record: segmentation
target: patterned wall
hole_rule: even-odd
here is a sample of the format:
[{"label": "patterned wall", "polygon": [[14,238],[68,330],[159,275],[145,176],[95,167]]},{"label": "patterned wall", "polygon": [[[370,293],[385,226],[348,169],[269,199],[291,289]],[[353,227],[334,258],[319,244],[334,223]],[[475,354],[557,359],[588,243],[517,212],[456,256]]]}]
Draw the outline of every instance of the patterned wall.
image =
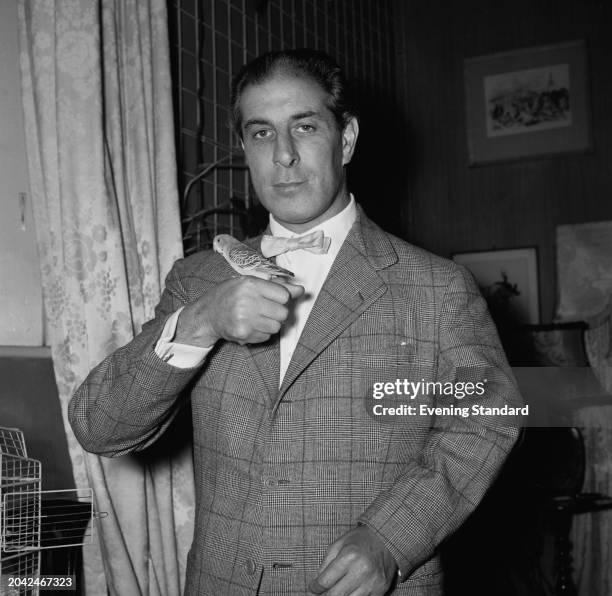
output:
[{"label": "patterned wall", "polygon": [[[236,215],[236,205],[253,205],[253,198],[249,197],[247,173],[239,165],[239,159],[229,159],[230,153],[237,148],[228,123],[231,79],[242,65],[264,51],[297,47],[311,47],[327,51],[343,66],[348,76],[359,79],[363,92],[372,95],[379,89],[392,90],[394,66],[391,13],[387,3],[381,0],[168,0],[168,7],[175,93],[175,105],[180,176],[179,185],[183,191],[191,178],[207,164],[226,158],[222,166],[211,171],[192,188],[182,210],[184,222],[186,252],[209,246],[214,234],[227,232],[242,236],[245,222]],[[232,213],[226,210],[232,197],[238,200],[231,203]],[[237,167],[228,169],[230,163]]]}]

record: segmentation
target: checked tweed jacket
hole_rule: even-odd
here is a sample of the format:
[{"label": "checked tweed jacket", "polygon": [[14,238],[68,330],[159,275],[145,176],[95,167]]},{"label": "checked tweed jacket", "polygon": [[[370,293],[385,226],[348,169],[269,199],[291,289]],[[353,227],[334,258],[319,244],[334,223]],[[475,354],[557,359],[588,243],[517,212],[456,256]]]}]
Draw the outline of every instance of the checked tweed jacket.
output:
[{"label": "checked tweed jacket", "polygon": [[113,457],[147,447],[163,433],[184,396],[191,399],[196,483],[195,535],[188,559],[186,594],[202,596],[305,595],[329,544],[360,523],[367,524],[392,552],[403,575],[392,594],[423,596],[441,593],[441,574],[437,547],[476,507],[513,444],[518,431],[490,417],[374,416],[371,407],[377,403],[391,406],[410,401],[396,395],[374,401],[372,384],[400,379],[453,381],[462,370],[486,370],[490,380],[485,405],[498,406],[518,401],[517,391],[485,304],[469,274],[456,265],[385,233],[359,210],[358,217],[336,259],[315,304],[279,389],[279,337],[262,344],[244,346],[219,341],[201,368],[177,369],[159,359],[153,350],[168,316],[181,306],[200,297],[210,287],[235,274],[220,255],[206,251],[177,262],[168,276],[156,316],[131,343],[113,353],[93,370],[70,402],[69,416],[76,435],[86,450]]}]

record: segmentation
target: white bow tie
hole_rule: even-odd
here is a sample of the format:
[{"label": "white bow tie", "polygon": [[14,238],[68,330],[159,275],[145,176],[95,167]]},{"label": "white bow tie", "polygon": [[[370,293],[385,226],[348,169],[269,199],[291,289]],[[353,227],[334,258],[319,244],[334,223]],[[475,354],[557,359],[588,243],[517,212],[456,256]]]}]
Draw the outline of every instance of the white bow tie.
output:
[{"label": "white bow tie", "polygon": [[303,249],[315,254],[324,254],[328,252],[331,242],[331,238],[325,237],[322,230],[318,230],[301,236],[289,238],[287,237],[264,235],[261,241],[260,251],[265,257],[270,258],[294,250]]}]

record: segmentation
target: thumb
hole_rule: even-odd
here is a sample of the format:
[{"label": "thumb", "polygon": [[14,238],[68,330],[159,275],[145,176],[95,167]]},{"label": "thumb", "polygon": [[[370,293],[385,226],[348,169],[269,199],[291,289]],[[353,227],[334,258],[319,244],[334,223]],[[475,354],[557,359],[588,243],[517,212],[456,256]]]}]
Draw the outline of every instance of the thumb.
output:
[{"label": "thumb", "polygon": [[318,570],[318,574],[321,575],[329,565],[338,555],[342,547],[342,541],[336,541],[329,547],[323,560]]},{"label": "thumb", "polygon": [[273,280],[284,287],[288,290],[292,299],[298,298],[303,295],[305,291],[304,287],[300,285],[294,284],[284,281],[279,281]]},{"label": "thumb", "polygon": [[309,591],[315,594],[322,594],[327,591],[330,586],[325,584],[328,582],[320,583],[323,573],[336,558],[342,548],[342,544],[338,541],[330,546],[318,570],[317,577],[309,583]]}]

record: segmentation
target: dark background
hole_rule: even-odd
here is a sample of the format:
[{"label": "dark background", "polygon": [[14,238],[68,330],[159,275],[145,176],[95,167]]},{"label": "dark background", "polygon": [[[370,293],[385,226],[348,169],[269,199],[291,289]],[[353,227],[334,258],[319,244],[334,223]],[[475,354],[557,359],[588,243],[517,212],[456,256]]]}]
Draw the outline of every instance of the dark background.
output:
[{"label": "dark background", "polygon": [[[402,226],[407,239],[444,256],[456,252],[537,245],[539,256],[541,309],[542,323],[552,321],[555,304],[555,229],[556,225],[612,219],[612,34],[612,3],[588,0],[523,0],[493,3],[480,0],[452,3],[432,0],[427,2],[394,2],[398,96],[410,128],[408,164],[411,174],[400,194]],[[586,40],[593,143],[592,152],[468,168],[463,73],[463,58],[534,46],[546,45],[578,39]]]},{"label": "dark background", "polygon": [[[355,159],[349,170],[349,185],[370,216],[388,230],[409,241],[447,257],[456,252],[530,246],[538,247],[542,323],[553,321],[555,304],[555,229],[556,225],[612,219],[612,34],[612,3],[589,0],[521,0],[496,2],[469,0],[462,2],[388,0],[321,0],[217,1],[168,0],[177,111],[177,134],[181,165],[181,187],[201,166],[227,154],[232,146],[228,109],[230,79],[243,62],[266,50],[307,46],[327,50],[353,79],[358,80],[362,107],[361,134]],[[464,58],[580,39],[586,41],[593,143],[593,151],[468,168],[463,72]],[[218,171],[207,177],[201,188],[191,194],[185,213],[225,202],[229,196],[245,192],[246,178],[242,172]],[[221,215],[207,223],[235,231],[236,223]]]}]

